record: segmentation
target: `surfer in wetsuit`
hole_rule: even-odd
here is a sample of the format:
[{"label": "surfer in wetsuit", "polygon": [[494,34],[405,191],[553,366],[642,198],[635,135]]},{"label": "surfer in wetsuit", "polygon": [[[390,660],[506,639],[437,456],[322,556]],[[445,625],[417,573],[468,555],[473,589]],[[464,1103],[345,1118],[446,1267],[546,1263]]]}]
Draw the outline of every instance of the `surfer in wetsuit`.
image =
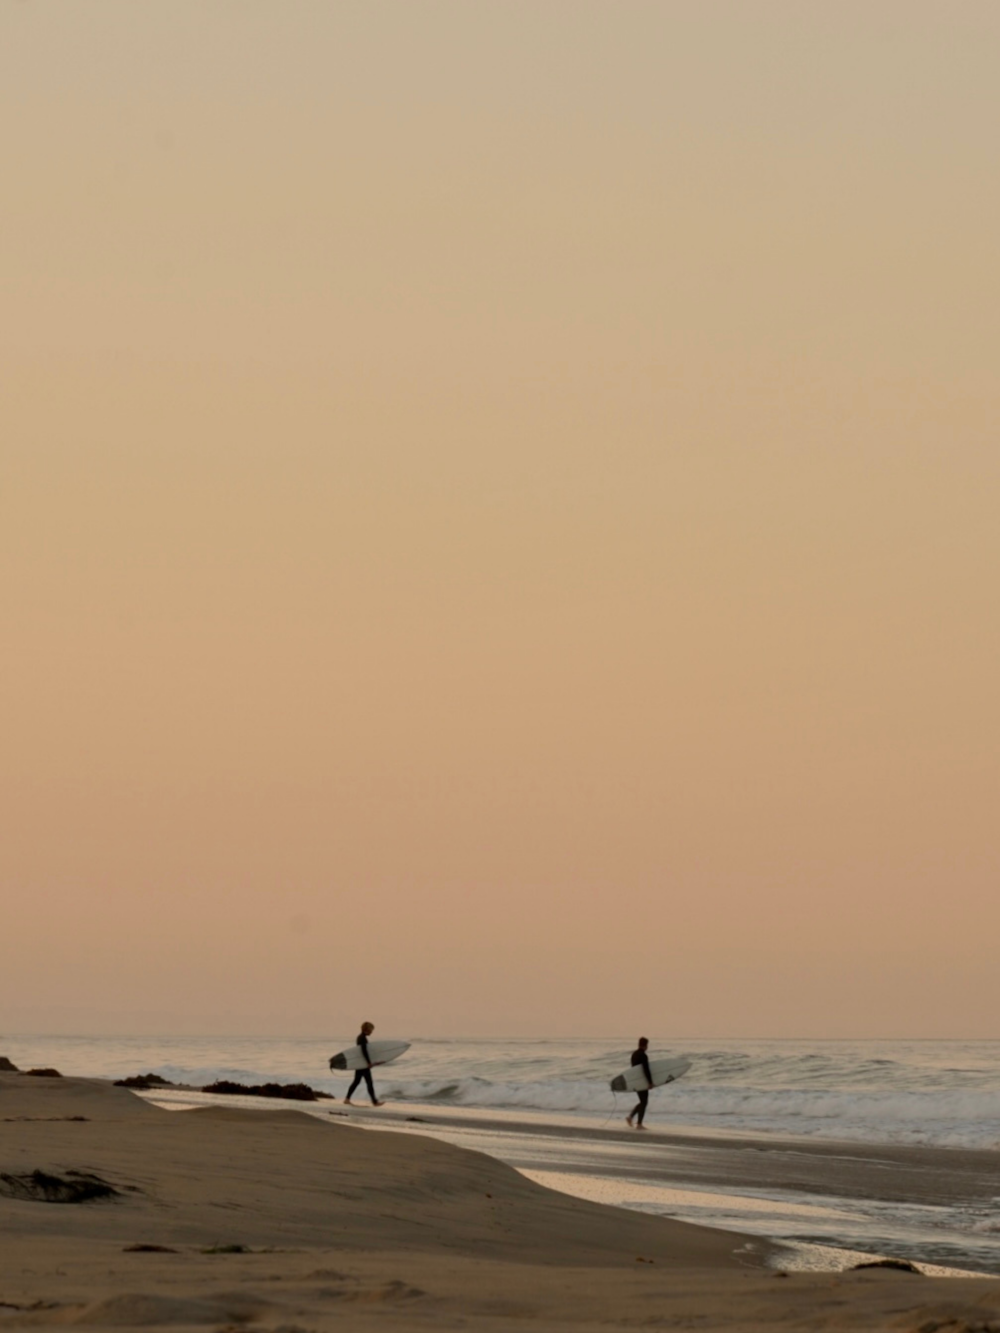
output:
[{"label": "surfer in wetsuit", "polygon": [[653,1087],[653,1082],[647,1055],[648,1041],[647,1037],[639,1037],[637,1048],[632,1054],[630,1063],[633,1067],[641,1065],[648,1087],[637,1092],[638,1100],[637,1104],[627,1117],[627,1123],[630,1127],[634,1127],[641,1130],[645,1128],[643,1122],[648,1103],[649,1089]]},{"label": "surfer in wetsuit", "polygon": [[368,1047],[368,1037],[374,1032],[374,1025],[370,1022],[363,1022],[356,1044],[360,1047],[367,1064],[356,1072],[345,1099],[345,1104],[351,1104],[352,1095],[364,1078],[371,1101],[374,1106],[380,1106],[384,1104],[376,1097],[371,1072],[373,1066]]}]

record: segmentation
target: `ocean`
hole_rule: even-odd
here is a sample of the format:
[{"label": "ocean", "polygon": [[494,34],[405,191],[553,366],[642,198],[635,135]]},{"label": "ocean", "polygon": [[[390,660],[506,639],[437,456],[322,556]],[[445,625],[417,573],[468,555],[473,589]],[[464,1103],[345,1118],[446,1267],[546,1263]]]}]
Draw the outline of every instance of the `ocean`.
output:
[{"label": "ocean", "polygon": [[[651,1046],[650,1057],[678,1054],[691,1060],[692,1070],[679,1082],[654,1094],[648,1122],[742,1134],[787,1135],[933,1146],[1000,1149],[1000,1041],[835,1041],[769,1040],[711,1041],[679,1039]],[[379,1091],[388,1100],[525,1113],[531,1116],[616,1116],[627,1099],[611,1094],[608,1082],[626,1066],[634,1043],[627,1040],[433,1039],[377,1032],[413,1041],[412,1048],[401,1061],[378,1072]],[[22,1067],[52,1065],[66,1074],[110,1078],[153,1072],[175,1082],[200,1086],[222,1078],[247,1083],[302,1081],[335,1095],[344,1095],[348,1076],[329,1073],[328,1055],[354,1043],[355,1033],[329,1038],[0,1036],[0,1051]]]},{"label": "ocean", "polygon": [[[922,1191],[890,1184],[906,1148],[1000,1151],[1000,1041],[938,1041],[675,1040],[651,1045],[650,1056],[684,1055],[693,1067],[680,1081],[651,1093],[647,1135],[628,1134],[622,1122],[634,1099],[610,1093],[609,1082],[628,1064],[631,1040],[431,1039],[379,1031],[377,1036],[412,1040],[412,1048],[399,1062],[374,1071],[385,1111],[367,1110],[361,1088],[351,1117],[364,1126],[424,1133],[494,1155],[551,1188],[612,1204],[781,1240],[796,1249],[790,1267],[842,1267],[847,1254],[893,1254],[926,1264],[1000,1274],[1000,1170],[975,1159],[972,1186],[956,1152]],[[65,1074],[113,1079],[148,1072],[196,1088],[223,1078],[241,1083],[304,1082],[342,1099],[351,1075],[329,1073],[328,1057],[353,1043],[354,1032],[329,1038],[0,1036],[0,1051],[22,1068],[52,1066]],[[775,1142],[774,1161],[785,1165],[766,1181],[747,1174],[747,1150],[724,1150],[741,1139]],[[833,1174],[809,1175],[831,1143],[847,1143]],[[296,1105],[324,1116],[347,1114],[339,1101]],[[189,1105],[204,1094],[150,1094],[167,1106]],[[259,1108],[263,1099],[236,1099]]]}]

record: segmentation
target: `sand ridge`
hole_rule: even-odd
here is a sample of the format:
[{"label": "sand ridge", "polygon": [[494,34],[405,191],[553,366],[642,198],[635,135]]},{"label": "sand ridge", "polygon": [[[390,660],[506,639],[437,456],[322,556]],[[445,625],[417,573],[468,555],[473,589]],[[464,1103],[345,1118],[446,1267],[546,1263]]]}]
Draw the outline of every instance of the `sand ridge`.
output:
[{"label": "sand ridge", "polygon": [[38,1170],[57,1177],[76,1170],[104,1179],[118,1192],[113,1202],[71,1215],[50,1211],[24,1220],[34,1227],[162,1244],[336,1245],[348,1248],[403,1248],[428,1245],[530,1261],[539,1249],[558,1249],[561,1263],[631,1263],[638,1252],[669,1262],[676,1237],[705,1263],[725,1266],[743,1240],[739,1236],[580,1203],[531,1183],[511,1168],[484,1155],[404,1133],[371,1134],[345,1123],[327,1123],[293,1109],[250,1113],[221,1106],[172,1113],[143,1102],[127,1090],[82,1080],[47,1080],[44,1091],[15,1075],[5,1075],[0,1085],[2,1172],[22,1176]]}]

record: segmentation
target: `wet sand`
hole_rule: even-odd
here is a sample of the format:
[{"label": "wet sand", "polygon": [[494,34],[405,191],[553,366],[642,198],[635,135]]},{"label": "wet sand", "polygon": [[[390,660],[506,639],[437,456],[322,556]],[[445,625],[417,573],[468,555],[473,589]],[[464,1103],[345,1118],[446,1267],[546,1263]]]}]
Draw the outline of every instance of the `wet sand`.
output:
[{"label": "wet sand", "polygon": [[[456,1131],[471,1142],[480,1135],[555,1140],[598,1149],[605,1146],[627,1153],[650,1179],[677,1183],[760,1189],[793,1189],[821,1196],[887,1199],[918,1204],[987,1204],[1000,1196],[1000,1152],[888,1144],[878,1145],[815,1139],[706,1134],[654,1126],[641,1135],[623,1125],[598,1127],[585,1123],[548,1124],[523,1117],[438,1111],[428,1106],[385,1107],[373,1112],[362,1106],[351,1109],[351,1117],[369,1126],[392,1124],[412,1130],[421,1128],[414,1116],[435,1132]],[[571,1171],[583,1158],[594,1173],[602,1170],[600,1156],[594,1152],[570,1152],[560,1164]],[[619,1160],[608,1159],[604,1170],[620,1174]],[[560,1170],[559,1147],[546,1157]],[[325,1113],[337,1116],[342,1109],[336,1105]]]}]

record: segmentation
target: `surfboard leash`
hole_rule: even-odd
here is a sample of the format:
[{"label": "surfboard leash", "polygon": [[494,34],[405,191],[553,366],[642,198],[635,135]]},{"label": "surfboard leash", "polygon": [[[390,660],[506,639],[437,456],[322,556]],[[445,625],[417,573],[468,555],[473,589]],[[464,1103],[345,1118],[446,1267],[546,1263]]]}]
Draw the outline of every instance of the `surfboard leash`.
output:
[{"label": "surfboard leash", "polygon": [[612,1089],[614,1103],[612,1111],[602,1126],[602,1129],[607,1127],[611,1122],[611,1120],[617,1116],[617,1093]]}]

